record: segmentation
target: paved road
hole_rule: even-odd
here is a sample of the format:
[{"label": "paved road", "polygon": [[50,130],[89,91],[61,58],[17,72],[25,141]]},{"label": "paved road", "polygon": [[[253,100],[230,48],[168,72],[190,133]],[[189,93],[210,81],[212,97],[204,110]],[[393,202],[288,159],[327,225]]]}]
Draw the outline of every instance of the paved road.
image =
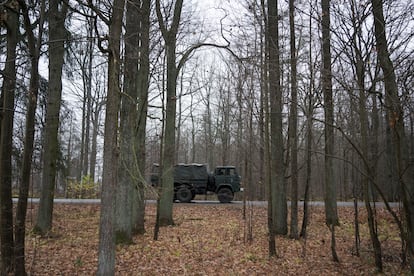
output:
[{"label": "paved road", "polygon": [[[62,204],[100,204],[100,199],[75,199],[55,198],[53,203]],[[192,202],[186,204],[194,204],[215,205],[224,205],[217,201],[193,200]],[[248,204],[252,204],[254,206],[267,206],[267,201],[249,201]],[[341,201],[337,203],[338,207],[350,207],[354,206],[354,202],[345,202]],[[308,203],[311,206],[324,206],[324,201],[313,201]],[[31,198],[27,201],[30,203],[38,203],[40,198]],[[241,201],[234,201],[229,205],[241,205],[244,203]],[[389,203],[391,207],[398,207],[401,203],[395,202]],[[383,207],[385,206],[383,202],[378,202],[375,204],[379,207]],[[154,200],[147,200],[147,204],[154,204],[157,202]],[[361,202],[357,202],[359,207],[363,207],[365,203]],[[17,202],[17,198],[13,198],[13,202]],[[299,202],[299,206],[303,206],[303,202]],[[185,204],[183,203],[177,203],[180,204]],[[290,205],[290,202],[287,203]]]}]

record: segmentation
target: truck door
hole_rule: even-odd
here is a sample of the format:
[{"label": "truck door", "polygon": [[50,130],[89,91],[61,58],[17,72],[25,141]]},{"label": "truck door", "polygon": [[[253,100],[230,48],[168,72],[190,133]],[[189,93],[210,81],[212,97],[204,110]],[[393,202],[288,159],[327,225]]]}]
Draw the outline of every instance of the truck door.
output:
[{"label": "truck door", "polygon": [[232,187],[234,193],[240,191],[240,177],[237,172],[236,169],[237,168],[227,168],[228,174],[228,183],[230,183]]},{"label": "truck door", "polygon": [[215,178],[216,188],[218,188],[221,184],[226,183],[226,168],[217,168],[215,174]]},{"label": "truck door", "polygon": [[235,168],[217,168],[215,177],[216,179],[216,184],[217,186],[221,184],[229,184],[233,186],[233,183],[236,179],[237,174],[235,170]]}]

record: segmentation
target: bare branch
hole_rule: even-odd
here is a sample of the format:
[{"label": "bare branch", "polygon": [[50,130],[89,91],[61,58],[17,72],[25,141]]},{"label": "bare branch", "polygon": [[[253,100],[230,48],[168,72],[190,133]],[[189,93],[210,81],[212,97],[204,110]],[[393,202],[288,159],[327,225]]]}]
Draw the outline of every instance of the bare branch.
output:
[{"label": "bare branch", "polygon": [[242,63],[242,58],[240,57],[230,49],[229,45],[221,45],[213,43],[199,43],[192,46],[185,52],[180,60],[178,65],[177,68],[178,72],[182,68],[185,63],[189,58],[193,52],[202,47],[212,47],[220,49],[223,49],[227,51],[234,57],[235,57],[238,62]]}]

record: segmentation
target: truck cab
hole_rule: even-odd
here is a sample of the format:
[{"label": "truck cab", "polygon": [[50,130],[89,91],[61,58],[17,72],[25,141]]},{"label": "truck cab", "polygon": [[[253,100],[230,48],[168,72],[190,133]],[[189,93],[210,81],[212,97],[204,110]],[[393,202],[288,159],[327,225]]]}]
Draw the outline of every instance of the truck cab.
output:
[{"label": "truck cab", "polygon": [[234,197],[234,193],[240,191],[240,186],[241,178],[237,172],[236,167],[232,166],[220,166],[215,168],[213,175],[214,177],[214,185],[215,191],[220,202],[225,203],[231,202]]}]

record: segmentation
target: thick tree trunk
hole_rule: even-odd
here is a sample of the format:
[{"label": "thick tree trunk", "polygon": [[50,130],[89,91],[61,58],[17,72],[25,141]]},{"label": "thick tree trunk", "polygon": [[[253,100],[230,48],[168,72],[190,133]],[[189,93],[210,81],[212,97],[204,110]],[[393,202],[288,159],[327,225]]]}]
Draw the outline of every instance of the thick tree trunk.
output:
[{"label": "thick tree trunk", "polygon": [[322,87],[324,99],[325,119],[325,199],[325,205],[326,223],[330,229],[332,234],[331,246],[333,261],[339,261],[335,247],[335,226],[339,224],[337,215],[336,192],[336,179],[334,175],[334,124],[334,112],[332,86],[331,60],[330,39],[330,0],[321,0],[322,12],[322,54],[323,64],[322,73]]},{"label": "thick tree trunk", "polygon": [[269,35],[269,23],[268,13],[269,7],[264,0],[261,0],[261,7],[263,15],[264,34],[265,38],[262,48],[264,52],[262,55],[263,60],[262,77],[262,91],[264,114],[264,147],[265,169],[265,187],[267,188],[268,210],[267,214],[268,218],[268,244],[269,256],[271,257],[276,255],[276,234],[274,229],[273,216],[272,189],[271,174],[272,169],[271,166],[271,153],[270,128],[269,129],[270,122],[270,110],[269,101],[270,95],[269,91],[270,89],[269,72],[270,68],[269,51],[269,46],[270,42]]},{"label": "thick tree trunk", "polygon": [[115,238],[114,233],[115,211],[115,195],[117,179],[118,151],[118,145],[117,141],[118,131],[118,116],[120,100],[120,71],[121,67],[120,52],[120,41],[122,30],[122,26],[125,0],[114,0],[113,5],[113,10],[111,18],[111,23],[109,27],[108,58],[108,79],[107,100],[105,122],[104,145],[103,175],[102,182],[101,210],[100,219],[99,243],[98,256],[98,266],[97,275],[115,275]]},{"label": "thick tree trunk", "polygon": [[161,12],[160,1],[156,0],[156,10],[159,24],[165,42],[167,62],[167,97],[164,134],[162,144],[163,142],[162,163],[163,163],[161,175],[162,183],[161,193],[158,207],[159,211],[159,215],[158,222],[160,226],[173,225],[173,221],[172,210],[174,190],[174,179],[173,174],[175,162],[175,143],[176,105],[176,94],[177,76],[178,72],[176,64],[176,40],[182,10],[183,0],[177,0],[174,7],[174,14],[170,29],[166,27],[163,16]]},{"label": "thick tree trunk", "polygon": [[164,137],[163,141],[164,147],[163,154],[162,189],[160,201],[160,215],[159,219],[160,226],[173,225],[172,208],[174,189],[174,179],[173,174],[175,162],[175,138],[176,108],[176,79],[175,50],[175,39],[166,45],[167,63],[167,100],[166,109]]},{"label": "thick tree trunk", "polygon": [[268,27],[269,49],[269,69],[270,105],[271,114],[270,118],[271,122],[271,182],[272,180],[271,188],[272,214],[275,234],[287,235],[287,208],[286,187],[283,154],[283,143],[282,116],[282,91],[280,85],[280,67],[279,52],[278,15],[277,0],[268,1]]},{"label": "thick tree trunk", "polygon": [[118,169],[118,185],[116,190],[115,229],[115,237],[116,243],[123,243],[127,244],[132,243],[132,217],[134,193],[138,185],[139,168],[137,163],[138,150],[136,140],[136,136],[137,122],[139,114],[136,112],[136,108],[138,99],[138,87],[137,83],[139,60],[139,34],[140,18],[139,14],[140,0],[127,1],[126,8],[125,57],[124,92],[121,96],[120,129],[119,139],[120,151]]},{"label": "thick tree trunk", "polygon": [[139,173],[138,184],[134,191],[133,208],[132,212],[133,214],[133,232],[141,234],[145,232],[144,224],[145,206],[145,200],[144,196],[146,179],[145,181],[146,153],[146,124],[148,104],[149,68],[149,36],[151,5],[151,0],[141,0],[140,19],[141,19],[140,30],[140,64],[138,74],[138,111],[137,134],[137,146],[138,168]]},{"label": "thick tree trunk", "polygon": [[16,50],[19,34],[18,25],[19,27],[18,11],[13,8],[13,1],[8,6],[6,23],[7,29],[7,46],[6,61],[3,73],[3,85],[1,93],[1,97],[2,101],[0,111],[0,125],[1,127],[0,134],[0,201],[1,205],[0,210],[0,254],[1,259],[0,266],[0,271],[1,275],[6,275],[13,270],[14,258],[13,215],[12,192],[12,143],[13,131],[14,109],[14,102],[16,86]]},{"label": "thick tree trunk", "polygon": [[43,146],[43,164],[42,183],[38,214],[35,227],[35,231],[42,235],[46,235],[52,228],[53,202],[56,179],[57,167],[57,159],[59,151],[58,135],[59,121],[59,116],[61,103],[62,85],[62,69],[64,61],[64,43],[66,36],[65,21],[67,9],[67,5],[63,4],[60,0],[51,0],[49,4],[49,81],[47,105]]}]

